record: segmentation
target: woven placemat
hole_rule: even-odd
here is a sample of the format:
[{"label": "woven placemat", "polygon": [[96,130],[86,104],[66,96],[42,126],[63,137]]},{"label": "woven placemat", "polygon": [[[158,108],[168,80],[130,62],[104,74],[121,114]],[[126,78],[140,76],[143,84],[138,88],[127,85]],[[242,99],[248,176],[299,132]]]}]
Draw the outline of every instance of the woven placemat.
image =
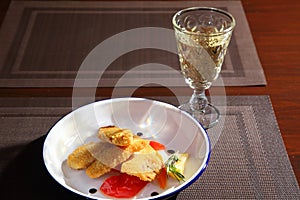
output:
[{"label": "woven placemat", "polygon": [[214,145],[212,152],[211,159],[207,170],[197,182],[180,194],[177,199],[300,199],[300,190],[292,170],[276,120],[271,102],[268,96],[240,96],[238,97],[227,97],[227,106],[219,106],[223,116],[219,124],[208,131]]},{"label": "woven placemat", "polygon": [[[178,195],[177,199],[300,199],[299,187],[286,152],[272,107],[271,102],[268,96],[242,96],[236,97],[230,96],[218,101],[222,116],[220,123],[209,131],[213,146],[210,162],[205,172],[197,181]],[[83,198],[70,192],[59,185],[48,173],[43,163],[42,152],[43,143],[47,132],[55,122],[65,114],[71,111],[72,100],[68,98],[0,98],[1,123],[0,128],[0,159],[1,195],[11,199],[79,199]],[[155,99],[171,103],[178,104],[179,100],[174,97],[160,97]],[[218,103],[217,96],[214,101]]]},{"label": "woven placemat", "polygon": [[237,23],[222,70],[220,78],[214,85],[238,86],[261,85],[266,85],[264,73],[259,59],[256,50],[242,5],[240,1],[184,1],[180,2],[162,1],[117,2],[109,1],[105,2],[53,1],[12,1],[0,30],[0,87],[102,87],[113,87],[149,85],[180,86],[186,86],[183,78],[179,71],[179,64],[176,52],[176,44],[171,21],[172,15],[182,8],[197,6],[208,6],[217,7],[228,11],[233,14],[236,19]]}]

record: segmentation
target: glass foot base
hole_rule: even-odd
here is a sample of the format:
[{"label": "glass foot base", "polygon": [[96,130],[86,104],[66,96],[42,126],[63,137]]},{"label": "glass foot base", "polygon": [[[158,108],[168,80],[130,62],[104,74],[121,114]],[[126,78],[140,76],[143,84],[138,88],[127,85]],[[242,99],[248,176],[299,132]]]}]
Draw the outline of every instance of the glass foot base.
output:
[{"label": "glass foot base", "polygon": [[208,129],[216,125],[219,120],[220,116],[220,113],[218,109],[214,106],[208,103],[204,110],[198,111],[199,110],[194,110],[191,108],[189,103],[187,103],[179,106],[179,109],[185,111],[195,118],[205,129]]}]

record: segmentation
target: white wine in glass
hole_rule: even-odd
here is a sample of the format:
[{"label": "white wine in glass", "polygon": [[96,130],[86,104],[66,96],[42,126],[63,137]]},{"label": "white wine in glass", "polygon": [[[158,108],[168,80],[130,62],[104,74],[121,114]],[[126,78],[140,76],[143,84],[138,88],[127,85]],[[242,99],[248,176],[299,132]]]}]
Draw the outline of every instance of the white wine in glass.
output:
[{"label": "white wine in glass", "polygon": [[219,120],[220,114],[217,108],[208,102],[205,92],[219,76],[227,49],[235,24],[235,20],[231,14],[225,11],[216,8],[198,7],[193,7],[182,10],[176,13],[173,17],[172,21],[177,42],[179,59],[182,73],[186,82],[194,91],[193,95],[187,103],[179,106],[179,108],[189,113],[207,129],[216,124]]}]

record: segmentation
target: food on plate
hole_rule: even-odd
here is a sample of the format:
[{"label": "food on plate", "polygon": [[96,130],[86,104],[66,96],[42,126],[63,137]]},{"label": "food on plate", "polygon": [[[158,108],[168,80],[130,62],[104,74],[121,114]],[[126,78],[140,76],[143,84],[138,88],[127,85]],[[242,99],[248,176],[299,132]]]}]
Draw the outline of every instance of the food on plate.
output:
[{"label": "food on plate", "polygon": [[87,175],[91,178],[98,178],[103,175],[111,171],[111,167],[109,167],[105,165],[98,160],[95,160],[91,165],[87,167],[86,172]]},{"label": "food on plate", "polygon": [[[144,139],[134,134],[129,129],[124,129],[114,126],[99,127],[98,135],[99,141],[82,145],[69,154],[67,160],[67,165],[71,168],[77,170],[85,170],[87,176],[94,179],[102,176],[112,171],[112,169],[117,169],[118,175],[111,176],[104,181],[99,189],[106,195],[119,198],[127,198],[135,196],[147,183],[157,180],[158,185],[164,190],[167,186],[167,180],[169,176],[179,181],[185,181],[184,172],[185,164],[188,158],[188,153],[175,153],[166,158],[167,152],[164,145],[158,142]],[[115,175],[116,171],[117,170],[113,170]]]},{"label": "food on plate", "polygon": [[167,171],[165,167],[163,167],[157,175],[157,176],[156,178],[160,187],[160,188],[165,189],[167,186],[167,177],[168,179],[167,175]]},{"label": "food on plate", "polygon": [[91,146],[88,146],[87,148],[92,156],[93,156],[95,160],[88,166],[87,165],[86,174],[91,178],[98,178],[103,175],[111,171],[112,168],[114,168],[122,163],[128,159],[132,154],[131,152],[127,151],[125,151],[117,146],[107,142],[104,142],[100,141]]},{"label": "food on plate", "polygon": [[138,152],[145,148],[145,146],[146,146],[151,142],[148,140],[143,139],[138,136],[134,136],[133,139],[132,143],[129,145],[125,147],[123,147],[123,151],[124,150],[131,152],[131,153]]},{"label": "food on plate", "polygon": [[89,143],[79,147],[76,149],[68,156],[67,161],[68,166],[73,169],[84,169],[94,162],[95,159],[89,150],[91,147],[95,145],[95,143]]},{"label": "food on plate", "polygon": [[74,150],[67,158],[67,164],[70,168],[79,170],[82,169],[86,169],[86,174],[91,178],[98,178],[103,175],[110,171],[110,169],[115,167],[125,161],[130,157],[132,153],[128,151],[124,151],[124,150],[112,144],[105,142],[100,141],[96,143],[91,143],[83,145]]},{"label": "food on plate", "polygon": [[188,155],[187,153],[179,154],[177,151],[175,154],[171,155],[167,161],[166,160],[165,166],[166,164],[167,174],[176,179],[179,181],[184,181],[185,179],[184,175],[183,174],[185,166],[186,160],[187,162]]},{"label": "food on plate", "polygon": [[100,141],[90,148],[89,149],[94,158],[101,162],[105,165],[109,167],[114,168],[122,163],[128,159],[132,154],[131,152],[123,150],[123,149],[117,146],[107,142]]},{"label": "food on plate", "polygon": [[132,143],[134,134],[129,130],[127,129],[122,129],[118,127],[114,126],[104,126],[106,127],[101,127],[98,132],[98,136],[101,140],[112,143],[113,144],[119,146],[127,146],[131,144]]},{"label": "food on plate", "polygon": [[112,176],[106,179],[100,187],[100,191],[109,196],[119,198],[129,198],[133,197],[149,183],[150,182],[140,180],[138,177],[127,175],[129,174],[121,173],[120,175]]},{"label": "food on plate", "polygon": [[121,172],[124,173],[135,176],[139,178],[144,181],[153,181],[163,166],[163,160],[160,154],[156,151],[149,145],[147,145],[144,149],[133,155],[133,158],[123,163],[121,167]]},{"label": "food on plate", "polygon": [[165,146],[162,144],[158,142],[152,141],[150,141],[149,144],[153,149],[158,150],[165,150]]}]

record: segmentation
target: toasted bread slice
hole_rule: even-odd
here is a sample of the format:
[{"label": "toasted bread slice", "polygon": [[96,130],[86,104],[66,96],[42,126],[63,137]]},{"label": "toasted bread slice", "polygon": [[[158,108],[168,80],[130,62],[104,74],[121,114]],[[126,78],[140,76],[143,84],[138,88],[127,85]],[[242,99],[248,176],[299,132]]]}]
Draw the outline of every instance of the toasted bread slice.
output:
[{"label": "toasted bread slice", "polygon": [[133,137],[134,135],[130,130],[126,129],[122,129],[118,127],[114,126],[107,126],[99,128],[98,135],[98,137],[102,140],[113,144],[119,146],[126,146],[130,145],[133,141]]},{"label": "toasted bread slice", "polygon": [[67,159],[67,164],[70,168],[75,169],[83,169],[87,168],[90,164],[94,162],[95,158],[94,158],[89,150],[89,148],[90,148],[96,144],[94,143],[89,143],[79,147],[76,149],[70,154],[69,155]]},{"label": "toasted bread slice", "polygon": [[131,175],[139,177],[141,180],[146,181],[153,181],[160,170],[163,166],[163,162],[162,158],[157,151],[154,150],[150,145],[146,145],[144,149],[143,149],[139,152],[134,154],[133,158],[123,163],[121,167],[121,172]]}]

